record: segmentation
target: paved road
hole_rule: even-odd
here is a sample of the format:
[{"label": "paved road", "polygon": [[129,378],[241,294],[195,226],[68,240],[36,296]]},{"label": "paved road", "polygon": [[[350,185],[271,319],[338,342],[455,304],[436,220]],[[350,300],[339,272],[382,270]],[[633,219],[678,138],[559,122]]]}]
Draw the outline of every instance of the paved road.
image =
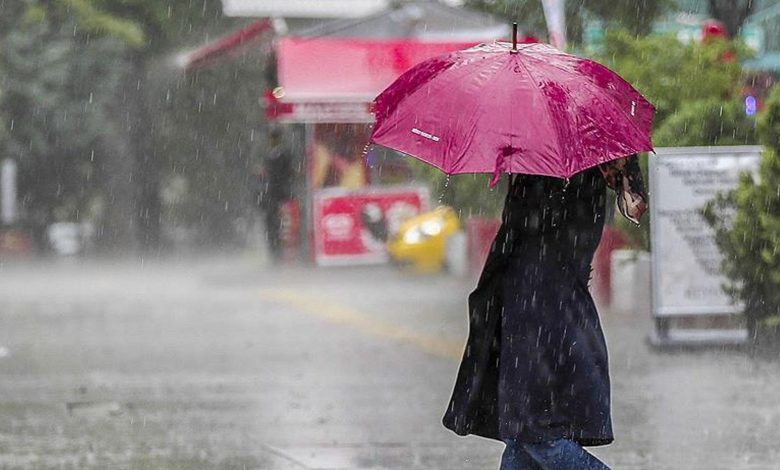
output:
[{"label": "paved road", "polygon": [[[69,263],[1,266],[0,273],[0,468],[150,469],[496,469],[502,445],[477,438],[460,438],[440,427],[439,420],[450,391],[465,334],[465,298],[472,285],[452,278],[406,275],[386,267],[312,270],[260,268],[252,257],[231,257],[184,263]],[[654,355],[643,344],[649,321],[639,316],[603,314],[613,373],[614,413],[617,443],[593,451],[616,469],[665,470],[780,469],[780,365],[752,361],[735,353]]]}]

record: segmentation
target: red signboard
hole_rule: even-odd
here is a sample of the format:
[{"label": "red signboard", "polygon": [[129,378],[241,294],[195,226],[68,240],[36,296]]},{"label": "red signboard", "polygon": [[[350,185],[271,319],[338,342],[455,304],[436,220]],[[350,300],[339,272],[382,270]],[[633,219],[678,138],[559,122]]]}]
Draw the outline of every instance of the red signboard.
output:
[{"label": "red signboard", "polygon": [[314,253],[317,264],[322,265],[373,264],[387,262],[389,258],[385,243],[387,237],[395,233],[403,222],[413,216],[428,210],[428,190],[424,187],[389,187],[352,191],[334,188],[319,191],[314,195],[313,216]]},{"label": "red signboard", "polygon": [[[446,42],[409,39],[375,39],[319,37],[286,37],[278,39],[277,56],[278,76],[280,88],[276,91],[277,98],[284,103],[345,103],[347,107],[357,103],[367,103],[405,71],[422,61],[435,56],[475,45],[479,41]],[[308,111],[305,118],[312,118]]]}]

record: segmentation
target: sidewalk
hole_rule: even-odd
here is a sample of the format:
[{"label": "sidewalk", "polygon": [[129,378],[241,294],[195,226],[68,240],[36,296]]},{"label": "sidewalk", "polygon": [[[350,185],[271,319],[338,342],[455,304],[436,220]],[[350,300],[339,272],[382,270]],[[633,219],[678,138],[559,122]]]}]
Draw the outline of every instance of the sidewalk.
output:
[{"label": "sidewalk", "polygon": [[[467,328],[465,301],[472,284],[447,277],[407,275],[389,267],[327,269],[263,268],[252,258],[223,257],[199,262],[98,264],[6,267],[0,271],[0,344],[8,352],[0,357],[0,468],[299,469],[496,469],[502,445],[482,439],[457,437],[439,424],[449,396]],[[614,468],[660,470],[779,469],[780,453],[774,437],[780,435],[780,366],[752,361],[735,353],[655,355],[643,343],[651,324],[647,318],[601,312],[610,349],[616,444],[593,451]]]},{"label": "sidewalk", "polygon": [[[671,354],[660,354],[650,351],[645,342],[652,323],[646,315],[602,311],[602,320],[610,349],[616,441],[613,445],[591,450],[617,469],[761,469],[780,468],[780,449],[769,436],[780,435],[780,396],[774,392],[780,385],[780,367],[776,364],[757,362],[732,351]],[[462,347],[456,346],[466,335],[465,299],[472,287],[469,283],[448,278],[404,276],[378,268],[372,281],[363,279],[359,269],[353,272],[355,284],[341,290],[326,285],[313,296],[334,299],[345,304],[360,306],[375,319],[407,325],[443,338],[456,348],[439,356],[449,359],[451,365],[442,365],[437,369],[440,381],[432,392],[439,397],[430,404],[436,410],[429,417],[438,424],[441,404],[446,402]],[[495,468],[500,448],[478,438],[461,439],[451,434],[432,431],[436,436],[436,443],[463,451],[463,460],[469,452],[484,465],[459,461],[442,461],[440,468],[459,464],[466,468]],[[378,277],[386,280],[388,287],[370,301],[361,303],[362,293]]]}]

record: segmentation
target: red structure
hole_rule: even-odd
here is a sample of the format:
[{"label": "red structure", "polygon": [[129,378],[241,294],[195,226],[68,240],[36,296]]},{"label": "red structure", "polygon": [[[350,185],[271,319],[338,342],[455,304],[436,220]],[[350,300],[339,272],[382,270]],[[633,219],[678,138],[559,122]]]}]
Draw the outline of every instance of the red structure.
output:
[{"label": "red structure", "polygon": [[611,259],[613,251],[624,248],[628,246],[628,241],[625,236],[619,229],[609,226],[605,226],[599,246],[594,254],[594,258],[592,264],[593,274],[593,278],[591,282],[591,288],[594,298],[600,305],[609,306],[612,297],[611,288]]},{"label": "red structure", "polygon": [[279,122],[373,123],[370,104],[374,97],[404,72],[419,62],[440,54],[470,47],[479,43],[475,41],[461,42],[430,42],[408,39],[377,39],[326,37],[318,38],[296,37],[279,38],[276,44],[279,87],[266,95],[275,111],[271,115]]},{"label": "red structure", "polygon": [[709,42],[713,40],[713,38],[719,38],[724,39],[728,37],[726,28],[725,24],[718,20],[711,19],[705,21],[702,25],[702,41],[705,43]]},{"label": "red structure", "polygon": [[185,70],[189,71],[209,65],[212,61],[225,55],[233,53],[248,45],[252,44],[264,34],[273,32],[273,23],[271,19],[262,19],[227,36],[225,36],[212,43],[208,44],[185,55],[184,60],[184,64]]},{"label": "red structure", "polygon": [[[325,22],[295,34],[273,37],[271,52],[275,55],[278,86],[261,94],[267,120],[303,126],[305,138],[303,161],[304,194],[298,196],[301,245],[308,247],[311,261],[326,260],[330,264],[340,264],[338,252],[320,252],[324,244],[316,243],[325,232],[325,216],[314,210],[314,202],[326,196],[343,202],[344,214],[328,213],[332,230],[336,221],[349,219],[359,225],[364,222],[354,217],[355,207],[381,192],[382,198],[380,220],[393,221],[402,211],[398,207],[426,209],[427,200],[416,205],[406,202],[410,191],[427,198],[427,188],[398,184],[404,181],[389,181],[382,175],[372,175],[370,163],[385,162],[389,159],[383,151],[368,151],[366,146],[373,117],[370,107],[373,98],[401,74],[417,63],[433,56],[504,37],[508,34],[508,26],[484,15],[429,1],[413,1],[396,5],[385,11],[362,18]],[[270,19],[264,19],[188,54],[185,58],[185,68],[189,70],[210,64],[218,57],[234,54],[240,49],[270,38],[275,25]],[[343,253],[345,262],[355,260],[386,259],[369,253],[356,253]],[[293,239],[287,232],[286,249]],[[342,201],[353,201],[354,208]],[[400,158],[391,159],[396,166]],[[364,233],[356,226],[356,233]]]},{"label": "red structure", "polygon": [[497,218],[475,217],[471,217],[466,223],[468,267],[469,274],[475,277],[479,275],[484,265],[487,258],[493,241],[501,224],[501,220]]},{"label": "red structure", "polygon": [[286,263],[295,263],[298,259],[300,243],[301,223],[300,206],[297,200],[289,200],[282,204],[280,212],[281,225],[280,229],[281,247],[281,258]]}]

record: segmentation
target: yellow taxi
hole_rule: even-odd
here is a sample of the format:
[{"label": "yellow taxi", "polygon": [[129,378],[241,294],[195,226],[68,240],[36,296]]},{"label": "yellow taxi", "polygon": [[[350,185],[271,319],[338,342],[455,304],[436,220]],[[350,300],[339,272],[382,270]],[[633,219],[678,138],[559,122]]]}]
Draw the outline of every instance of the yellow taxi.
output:
[{"label": "yellow taxi", "polygon": [[388,240],[388,250],[394,261],[400,264],[407,265],[420,272],[438,272],[444,267],[447,254],[447,239],[460,230],[460,223],[456,213],[451,207],[441,206],[434,210],[418,215],[407,220],[400,226],[395,236]]}]

